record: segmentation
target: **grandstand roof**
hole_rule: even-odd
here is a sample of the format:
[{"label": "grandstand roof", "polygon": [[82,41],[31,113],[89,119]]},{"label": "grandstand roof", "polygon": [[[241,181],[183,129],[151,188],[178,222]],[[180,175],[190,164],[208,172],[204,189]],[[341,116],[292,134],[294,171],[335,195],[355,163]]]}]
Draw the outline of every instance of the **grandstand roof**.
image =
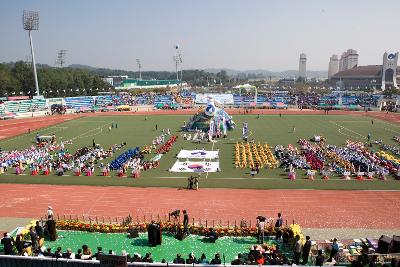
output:
[{"label": "grandstand roof", "polygon": [[178,84],[182,82],[178,80],[141,80],[131,79],[127,79],[123,81],[124,86],[126,84],[136,84],[136,86],[148,86],[161,85]]},{"label": "grandstand roof", "polygon": [[[364,78],[371,77],[378,77],[382,76],[382,65],[369,65],[365,66],[359,66],[336,73],[332,78],[340,78],[359,77],[366,77]],[[397,73],[400,73],[400,67],[397,67]]]}]

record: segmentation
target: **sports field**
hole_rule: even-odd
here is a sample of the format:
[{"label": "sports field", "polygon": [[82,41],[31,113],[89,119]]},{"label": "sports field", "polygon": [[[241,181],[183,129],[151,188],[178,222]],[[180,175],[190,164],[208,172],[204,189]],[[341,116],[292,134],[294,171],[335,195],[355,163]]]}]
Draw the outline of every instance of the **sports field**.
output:
[{"label": "sports field", "polygon": [[[228,139],[218,139],[216,143],[194,143],[190,141],[183,140],[180,127],[184,122],[190,120],[191,115],[125,116],[93,116],[83,117],[60,124],[22,135],[0,141],[0,147],[4,150],[21,149],[26,148],[33,144],[36,134],[45,135],[55,134],[58,140],[72,140],[73,144],[65,146],[72,152],[84,146],[91,146],[93,139],[105,149],[114,144],[126,142],[127,146],[116,153],[118,155],[129,148],[140,147],[150,144],[155,137],[161,134],[161,130],[170,128],[171,132],[179,136],[178,140],[170,151],[162,157],[159,168],[142,172],[140,179],[118,178],[114,172],[111,177],[100,177],[100,170],[96,169],[95,175],[91,177],[80,176],[76,178],[71,172],[61,177],[55,175],[45,176],[41,175],[37,176],[23,175],[14,175],[9,172],[0,176],[0,183],[34,183],[57,184],[96,185],[115,185],[149,187],[186,187],[188,173],[174,173],[168,171],[176,160],[175,156],[182,149],[194,149],[219,150],[221,172],[200,175],[200,187],[252,188],[256,189],[285,188],[326,189],[400,189],[400,183],[389,176],[387,181],[345,181],[337,177],[333,177],[328,181],[318,179],[311,181],[305,179],[305,172],[298,171],[298,180],[292,181],[287,179],[287,173],[282,169],[262,169],[257,176],[251,177],[248,169],[239,169],[234,167],[234,146],[236,142],[240,142],[242,137],[241,126],[243,122],[248,122],[250,135],[249,139],[253,139],[257,142],[268,143],[269,146],[295,144],[299,138],[309,139],[316,135],[324,136],[329,144],[342,145],[348,139],[355,141],[367,141],[367,134],[371,133],[372,140],[380,140],[389,145],[397,145],[391,138],[395,135],[400,135],[400,125],[365,116],[339,115],[285,115],[256,115],[235,115],[233,118],[237,125],[235,130],[228,132]],[[117,128],[108,129],[112,123],[117,124]],[[381,150],[375,144],[372,150]],[[293,134],[293,127],[297,128]]]}]

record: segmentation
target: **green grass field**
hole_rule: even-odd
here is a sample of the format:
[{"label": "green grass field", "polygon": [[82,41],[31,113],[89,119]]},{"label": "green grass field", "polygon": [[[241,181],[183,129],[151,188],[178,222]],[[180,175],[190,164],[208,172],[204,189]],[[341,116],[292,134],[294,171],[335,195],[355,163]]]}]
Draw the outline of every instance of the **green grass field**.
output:
[{"label": "green grass field", "polygon": [[[32,183],[55,184],[100,185],[134,186],[147,187],[186,187],[188,173],[174,173],[167,171],[176,160],[175,156],[182,148],[186,149],[205,148],[206,150],[219,149],[221,172],[217,173],[202,174],[200,180],[200,187],[215,187],[269,189],[284,188],[327,189],[400,189],[400,181],[396,181],[390,176],[387,181],[343,181],[338,177],[333,177],[328,181],[317,179],[313,181],[302,179],[291,181],[287,179],[287,173],[280,169],[269,170],[263,169],[254,179],[250,175],[248,169],[238,169],[233,166],[234,143],[241,140],[241,126],[243,122],[249,122],[250,139],[267,143],[272,147],[278,144],[295,144],[299,138],[309,139],[315,135],[321,135],[327,138],[327,143],[341,145],[348,139],[355,141],[367,141],[366,134],[371,133],[373,140],[381,139],[387,144],[395,145],[392,136],[400,134],[400,125],[390,123],[375,119],[372,125],[370,117],[345,115],[282,115],[261,115],[259,119],[254,115],[235,115],[234,120],[238,126],[235,130],[228,132],[228,138],[219,140],[213,145],[209,143],[196,144],[179,138],[170,152],[162,157],[159,168],[141,173],[141,179],[124,178],[100,176],[97,168],[96,176],[88,177],[83,176],[77,177],[72,175],[59,177],[55,175],[45,176],[16,175],[8,173],[0,176],[0,183]],[[74,144],[66,147],[73,152],[78,148],[92,145],[92,140],[106,148],[113,144],[127,142],[127,148],[147,145],[160,133],[162,128],[170,128],[173,134],[182,135],[179,131],[181,125],[190,119],[191,115],[160,115],[148,116],[146,121],[144,116],[114,116],[84,117],[40,130],[39,134],[45,135],[55,133],[58,140],[72,139]],[[4,150],[25,148],[33,144],[34,138],[37,132],[0,141],[0,147]],[[113,122],[118,124],[118,128],[110,131],[107,129]],[[298,178],[306,177],[299,170]],[[294,125],[297,132],[291,133]],[[379,150],[376,145],[372,150]],[[157,123],[158,131],[154,130]],[[118,155],[124,151],[117,151]]]},{"label": "green grass field", "polygon": [[[205,253],[208,258],[212,259],[216,253],[225,254],[227,263],[232,261],[238,253],[243,253],[247,252],[249,247],[257,242],[255,237],[222,237],[218,239],[216,243],[203,242],[203,236],[191,235],[182,241],[177,240],[173,235],[164,233],[162,239],[162,246],[150,247],[148,243],[147,233],[141,233],[138,238],[134,239],[127,238],[126,234],[117,234],[95,233],[68,231],[58,231],[59,236],[64,236],[54,241],[50,241],[46,240],[46,246],[51,247],[54,252],[60,245],[63,249],[70,248],[76,253],[77,249],[86,244],[95,252],[98,246],[102,247],[103,251],[107,253],[109,249],[113,249],[118,255],[124,250],[133,256],[134,253],[138,253],[142,256],[149,252],[152,253],[153,259],[159,263],[163,259],[171,263],[178,252],[186,259],[190,252],[194,252],[196,257],[200,257],[201,253]],[[268,241],[269,244],[274,244],[276,241]]]}]

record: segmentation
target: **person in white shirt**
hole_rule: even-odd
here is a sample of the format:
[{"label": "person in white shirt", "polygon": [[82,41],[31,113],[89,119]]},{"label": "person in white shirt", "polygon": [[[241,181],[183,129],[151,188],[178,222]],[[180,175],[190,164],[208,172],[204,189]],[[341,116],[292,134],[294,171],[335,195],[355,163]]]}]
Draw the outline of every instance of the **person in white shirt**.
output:
[{"label": "person in white shirt", "polygon": [[54,214],[53,210],[51,206],[48,206],[47,215],[48,220],[53,220],[54,218]]},{"label": "person in white shirt", "polygon": [[265,223],[265,220],[260,220],[259,218],[257,223],[258,231],[258,242],[259,244],[263,244],[264,242]]}]

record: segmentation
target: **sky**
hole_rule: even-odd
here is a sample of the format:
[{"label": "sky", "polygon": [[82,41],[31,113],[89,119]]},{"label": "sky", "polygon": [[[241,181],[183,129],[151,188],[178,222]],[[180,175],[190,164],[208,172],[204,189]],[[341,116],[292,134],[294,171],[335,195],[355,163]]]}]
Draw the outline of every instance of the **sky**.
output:
[{"label": "sky", "polygon": [[67,49],[67,64],[82,64],[99,67],[137,70],[136,59],[141,59],[142,70],[175,70],[173,58],[175,51],[174,46],[178,43],[183,59],[182,67],[186,69],[227,68],[241,70],[265,69],[275,71],[298,69],[298,61],[300,53],[307,53],[307,69],[327,71],[329,58],[333,54],[340,54],[351,47],[359,52],[359,65],[382,64],[382,56],[385,51],[391,52],[400,50],[399,20],[400,0],[394,0],[196,0],[66,0],[62,1],[46,0],[0,0],[0,62],[6,62],[26,59],[30,54],[28,34],[22,27],[22,14],[24,9],[38,10],[40,15],[40,30],[33,33],[36,62],[54,65],[58,49]]}]

